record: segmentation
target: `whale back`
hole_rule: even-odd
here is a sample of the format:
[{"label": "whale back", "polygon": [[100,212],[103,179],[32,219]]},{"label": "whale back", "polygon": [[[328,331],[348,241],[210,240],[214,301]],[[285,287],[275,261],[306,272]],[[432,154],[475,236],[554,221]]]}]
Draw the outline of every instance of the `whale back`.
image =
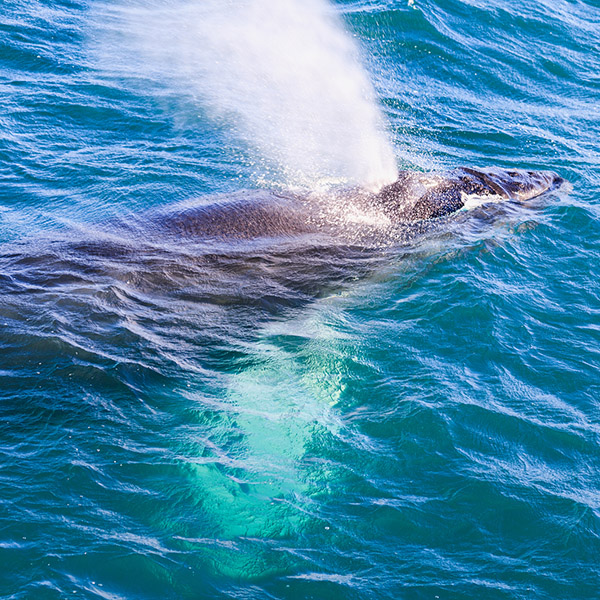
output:
[{"label": "whale back", "polygon": [[[488,202],[507,201],[524,202],[560,186],[563,180],[553,172],[541,171],[460,168],[446,173],[425,173],[403,170],[395,182],[385,187],[377,194],[356,188],[329,194],[303,194],[262,190],[247,191],[185,202],[159,211],[151,219],[155,235],[164,233],[178,237],[231,241],[297,239],[301,236],[321,236],[324,242],[365,243],[401,233],[403,229]],[[146,214],[139,225],[140,231],[147,231],[149,224]]]}]

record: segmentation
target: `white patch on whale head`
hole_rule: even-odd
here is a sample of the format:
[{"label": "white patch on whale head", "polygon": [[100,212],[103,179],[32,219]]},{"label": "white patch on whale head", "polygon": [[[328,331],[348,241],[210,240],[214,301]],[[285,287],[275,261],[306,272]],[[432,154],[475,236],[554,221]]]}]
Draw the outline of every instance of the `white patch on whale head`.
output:
[{"label": "white patch on whale head", "polygon": [[507,200],[501,196],[496,194],[490,195],[468,194],[461,190],[461,199],[463,203],[463,206],[461,210],[471,210],[485,204],[501,202]]}]

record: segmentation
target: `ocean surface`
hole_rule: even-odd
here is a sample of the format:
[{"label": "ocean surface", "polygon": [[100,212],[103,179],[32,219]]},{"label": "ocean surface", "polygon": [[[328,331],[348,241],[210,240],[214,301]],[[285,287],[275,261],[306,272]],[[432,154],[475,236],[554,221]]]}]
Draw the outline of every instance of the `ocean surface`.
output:
[{"label": "ocean surface", "polygon": [[[0,597],[7,599],[173,600],[194,599],[592,600],[600,596],[600,4],[596,0],[315,0],[139,0],[1,0],[0,22]],[[481,206],[402,238],[324,246],[307,239],[212,239],[162,234],[160,217],[182,203],[215,204],[244,190],[299,190],[382,183],[401,169],[442,171],[462,166],[551,169],[569,183],[528,206]],[[340,230],[348,224],[344,206],[339,206]]]}]

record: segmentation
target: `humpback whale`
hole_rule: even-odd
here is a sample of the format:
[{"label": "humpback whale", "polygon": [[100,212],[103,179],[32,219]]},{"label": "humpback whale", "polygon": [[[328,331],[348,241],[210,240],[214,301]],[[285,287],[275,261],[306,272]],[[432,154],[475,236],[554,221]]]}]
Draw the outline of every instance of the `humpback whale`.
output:
[{"label": "humpback whale", "polygon": [[[393,262],[420,255],[423,245],[418,243],[424,233],[439,231],[475,231],[523,204],[560,186],[563,180],[555,173],[464,168],[444,173],[401,172],[397,181],[377,191],[347,189],[328,194],[257,190],[201,198],[100,223],[97,228],[72,226],[59,235],[54,231],[51,239],[2,247],[0,265],[4,273],[27,273],[26,280],[37,290],[65,289],[70,300],[89,310],[87,297],[95,297],[100,304],[121,307],[147,319],[146,303],[169,312],[174,301],[181,311],[190,303],[194,311],[204,311],[207,324],[227,318],[242,328],[293,307],[298,307],[330,291],[337,292]],[[17,290],[22,280],[20,274],[13,279]],[[119,319],[120,308],[113,315]]]},{"label": "humpback whale", "polygon": [[465,167],[444,173],[428,173],[403,170],[396,181],[375,192],[362,189],[345,189],[325,194],[264,191],[242,192],[214,199],[210,203],[186,202],[162,211],[155,217],[158,226],[178,235],[188,235],[208,239],[239,240],[297,236],[305,234],[321,234],[330,238],[358,240],[378,232],[382,235],[432,221],[489,202],[504,202],[523,203],[561,186],[564,180],[552,171],[504,170],[496,168],[479,169]]}]

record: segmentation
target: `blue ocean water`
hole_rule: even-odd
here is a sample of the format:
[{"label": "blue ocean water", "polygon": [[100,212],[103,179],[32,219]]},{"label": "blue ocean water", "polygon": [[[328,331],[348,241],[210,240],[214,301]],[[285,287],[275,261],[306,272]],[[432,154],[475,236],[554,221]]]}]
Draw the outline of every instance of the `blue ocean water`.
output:
[{"label": "blue ocean water", "polygon": [[[126,233],[116,225],[183,201],[290,183],[280,167],[315,166],[297,148],[309,147],[316,163],[341,168],[356,161],[340,152],[330,164],[326,147],[303,140],[272,118],[297,74],[289,69],[271,70],[264,86],[241,98],[236,86],[256,59],[246,44],[261,38],[262,17],[228,29],[242,3],[204,3],[226,20],[209,31],[234,33],[237,71],[218,62],[221,36],[193,44],[198,31],[186,28],[194,3],[81,0],[2,0],[0,19],[0,592],[1,598],[178,599],[222,598],[333,599],[591,599],[600,597],[600,286],[596,270],[600,260],[600,4],[594,0],[339,0],[319,14],[320,3],[306,0],[307,16],[342,23],[356,55],[372,83],[398,167],[440,171],[464,165],[556,170],[570,185],[528,207],[482,207],[477,215],[462,214],[413,239],[370,251],[357,246],[320,251],[288,244],[224,248],[199,240],[163,241],[152,228]],[[269,4],[287,38],[296,31],[294,1]],[[316,89],[339,75],[321,52],[316,59],[328,69]],[[289,163],[280,163],[272,143],[280,133]],[[320,114],[318,108],[299,103],[292,114]],[[333,110],[316,130],[338,119]]]}]

